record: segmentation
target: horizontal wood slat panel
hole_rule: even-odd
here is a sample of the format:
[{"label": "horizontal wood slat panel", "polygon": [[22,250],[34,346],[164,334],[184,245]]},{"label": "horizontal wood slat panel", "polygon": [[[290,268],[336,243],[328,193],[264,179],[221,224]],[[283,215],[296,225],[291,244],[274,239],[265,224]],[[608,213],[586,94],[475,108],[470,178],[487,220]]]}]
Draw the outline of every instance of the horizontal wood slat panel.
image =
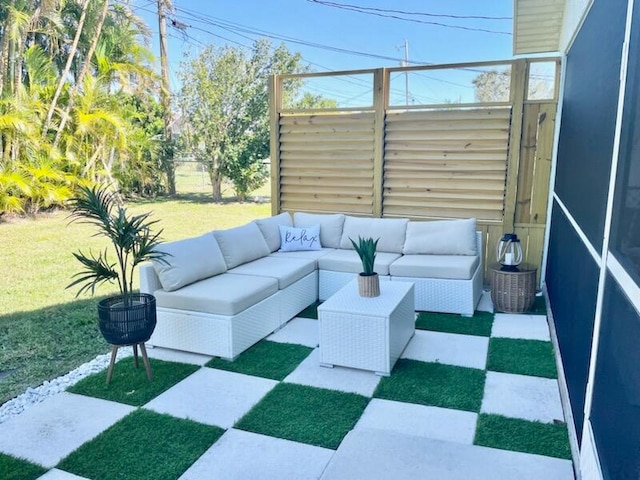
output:
[{"label": "horizontal wood slat panel", "polygon": [[289,125],[310,125],[321,124],[327,125],[347,124],[351,126],[360,123],[368,123],[373,125],[374,121],[374,115],[371,111],[364,113],[342,114],[310,115],[281,115],[280,120],[280,124],[283,128]]},{"label": "horizontal wood slat panel", "polygon": [[280,155],[280,200],[283,209],[298,211],[338,211],[357,214],[373,214],[374,136],[374,117],[372,113],[334,114],[281,116],[279,141]]},{"label": "horizontal wood slat panel", "polygon": [[405,112],[396,112],[387,114],[387,122],[391,124],[399,122],[404,122],[411,123],[425,121],[451,122],[456,121],[468,122],[470,120],[497,119],[510,120],[510,108],[501,108],[484,108],[460,110],[438,110]]},{"label": "horizontal wood slat panel", "polygon": [[489,108],[485,109],[422,111],[408,111],[387,115],[385,153],[383,202],[385,214],[403,213],[413,217],[446,217],[463,218],[472,217],[489,220],[501,220],[504,208],[504,198],[510,124],[510,108]]}]

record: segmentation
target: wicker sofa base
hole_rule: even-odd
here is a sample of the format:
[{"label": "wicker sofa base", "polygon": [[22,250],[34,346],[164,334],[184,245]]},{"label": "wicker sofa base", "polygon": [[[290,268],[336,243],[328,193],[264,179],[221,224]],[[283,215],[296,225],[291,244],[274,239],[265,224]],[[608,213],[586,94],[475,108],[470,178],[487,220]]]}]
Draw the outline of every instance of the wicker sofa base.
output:
[{"label": "wicker sofa base", "polygon": [[307,306],[315,301],[318,285],[317,272],[313,272],[293,284],[233,316],[220,315],[161,307],[157,307],[157,323],[156,328],[148,344],[154,346],[186,351],[220,357],[231,360],[248,348],[279,328]]}]

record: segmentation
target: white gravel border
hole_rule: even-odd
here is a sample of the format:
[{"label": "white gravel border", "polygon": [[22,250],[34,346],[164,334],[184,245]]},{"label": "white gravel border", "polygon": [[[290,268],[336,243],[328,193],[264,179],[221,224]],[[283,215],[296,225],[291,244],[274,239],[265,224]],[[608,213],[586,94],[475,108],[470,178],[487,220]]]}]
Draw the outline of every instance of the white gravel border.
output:
[{"label": "white gravel border", "polygon": [[[20,414],[32,406],[37,404],[52,396],[64,391],[69,387],[75,384],[82,379],[90,375],[101,371],[107,368],[110,360],[111,352],[99,356],[64,375],[43,383],[39,386],[34,388],[30,387],[22,394],[8,401],[0,406],[0,424],[15,416]],[[117,355],[117,360],[132,356],[133,352],[131,348],[119,348]]]}]

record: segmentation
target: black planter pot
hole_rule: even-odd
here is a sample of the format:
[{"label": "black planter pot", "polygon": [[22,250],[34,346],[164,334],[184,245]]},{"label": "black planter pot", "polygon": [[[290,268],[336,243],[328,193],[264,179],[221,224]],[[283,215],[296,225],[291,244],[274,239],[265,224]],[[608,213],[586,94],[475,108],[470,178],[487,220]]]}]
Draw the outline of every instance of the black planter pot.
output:
[{"label": "black planter pot", "polygon": [[132,345],[148,341],[156,327],[156,301],[154,296],[146,293],[136,293],[128,296],[125,303],[124,296],[117,296],[106,298],[98,303],[99,327],[101,332],[107,342],[113,345]]}]

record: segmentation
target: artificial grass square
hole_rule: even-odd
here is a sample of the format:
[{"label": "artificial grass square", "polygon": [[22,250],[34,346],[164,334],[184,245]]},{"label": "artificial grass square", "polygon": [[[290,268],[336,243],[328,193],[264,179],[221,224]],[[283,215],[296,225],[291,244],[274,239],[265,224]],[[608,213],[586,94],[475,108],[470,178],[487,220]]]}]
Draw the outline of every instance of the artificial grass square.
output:
[{"label": "artificial grass square", "polygon": [[494,313],[476,311],[472,317],[466,317],[454,314],[424,312],[420,312],[416,321],[416,328],[419,329],[450,333],[490,337],[494,318]]},{"label": "artificial grass square", "polygon": [[236,424],[235,428],[275,437],[332,449],[336,449],[346,434],[353,428],[367,406],[369,399],[361,395],[294,384],[280,383],[273,389]]},{"label": "artificial grass square", "polygon": [[34,480],[46,473],[47,469],[29,462],[29,461],[1,453],[0,454],[0,478],[6,480]]},{"label": "artificial grass square", "polygon": [[489,344],[489,350],[487,362],[487,370],[499,372],[518,374],[550,378],[557,378],[556,364],[552,344],[546,341],[504,338],[491,338]]},{"label": "artificial grass square", "polygon": [[532,306],[527,313],[532,314],[546,315],[547,312],[545,298],[542,296],[535,296],[534,302]]},{"label": "artificial grass square", "polygon": [[300,317],[312,319],[318,319],[318,314],[317,310],[318,306],[322,303],[317,301],[307,307],[302,311],[296,315],[296,317]]},{"label": "artificial grass square", "polygon": [[483,396],[486,372],[482,370],[438,363],[430,363],[407,359],[399,359],[392,372],[391,376],[382,378],[374,393],[374,397],[404,402],[450,408],[475,412],[479,412]]},{"label": "artificial grass square", "polygon": [[106,385],[106,370],[87,377],[68,389],[69,392],[118,402],[134,406],[140,406],[145,404],[199,369],[199,366],[173,362],[169,362],[150,358],[153,379],[150,383],[146,376],[145,370],[141,359],[139,368],[135,368],[133,357],[120,359],[114,366],[113,374],[110,385]]},{"label": "artificial grass square", "polygon": [[314,349],[302,345],[273,342],[264,340],[259,342],[241,354],[233,361],[216,358],[209,361],[206,366],[218,369],[277,380],[281,380],[288,376]]},{"label": "artificial grass square", "polygon": [[521,419],[510,418],[498,415],[479,414],[474,444],[507,450],[523,452],[567,459],[572,459],[568,437],[567,427],[565,423],[548,423],[534,422]]},{"label": "artificial grass square", "polygon": [[153,480],[176,479],[183,473],[224,433],[223,429],[142,409],[138,409],[125,417],[97,437],[81,446],[64,459],[57,468],[85,477],[104,480],[130,478],[140,480]]}]

